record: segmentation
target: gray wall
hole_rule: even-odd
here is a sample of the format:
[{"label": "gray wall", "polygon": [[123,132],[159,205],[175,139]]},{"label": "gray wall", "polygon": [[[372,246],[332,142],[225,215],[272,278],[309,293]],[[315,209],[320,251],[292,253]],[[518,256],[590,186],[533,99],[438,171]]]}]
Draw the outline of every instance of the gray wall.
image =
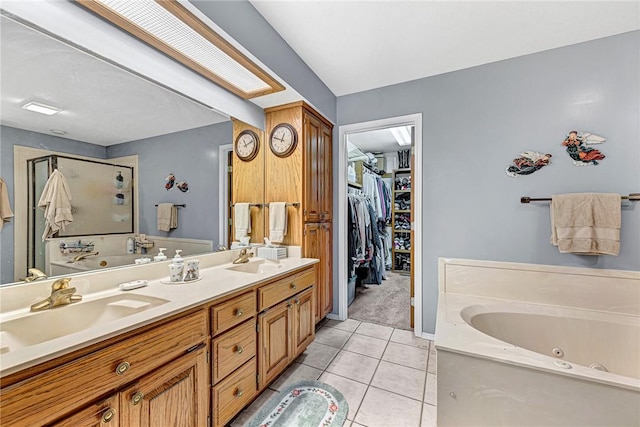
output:
[{"label": "gray wall", "polygon": [[[13,159],[14,145],[25,146],[82,156],[86,156],[104,159],[106,155],[106,147],[29,131],[6,126],[0,126],[0,170],[3,178],[7,184],[12,210],[15,211],[14,198],[14,166]],[[0,265],[0,283],[13,282],[14,258],[14,219],[6,223],[0,234],[0,251],[2,255]]]},{"label": "gray wall", "polygon": [[[434,332],[438,293],[437,257],[450,257],[627,270],[640,270],[640,202],[630,203],[623,210],[620,256],[581,256],[561,253],[550,244],[549,203],[520,204],[520,196],[548,197],[554,194],[573,192],[640,192],[639,96],[640,56],[640,31],[616,36],[342,97],[337,100],[338,123],[342,125],[414,113],[423,113],[423,227],[424,237],[422,261],[424,332]],[[560,144],[569,130],[590,131],[608,139],[598,148],[607,156],[598,166],[575,167]],[[552,164],[529,176],[509,178],[504,169],[524,149],[553,153]]]},{"label": "gray wall", "polygon": [[[140,226],[140,233],[180,238],[188,238],[213,240],[215,246],[219,240],[219,216],[220,210],[218,197],[219,191],[219,146],[232,143],[232,124],[231,121],[141,140],[110,146],[106,149],[108,158],[118,157],[137,154],[139,162],[138,175]],[[172,202],[178,204],[187,204],[186,208],[178,208],[178,228],[168,232],[157,231],[156,210],[155,203]],[[190,190],[184,194],[174,186],[170,191],[165,190],[165,177],[172,172],[176,178],[176,184],[183,180],[188,182]]]},{"label": "gray wall", "polygon": [[305,63],[247,0],[220,1],[198,0],[190,0],[193,4],[232,37],[286,82],[324,115],[329,120],[336,124],[336,97]]}]

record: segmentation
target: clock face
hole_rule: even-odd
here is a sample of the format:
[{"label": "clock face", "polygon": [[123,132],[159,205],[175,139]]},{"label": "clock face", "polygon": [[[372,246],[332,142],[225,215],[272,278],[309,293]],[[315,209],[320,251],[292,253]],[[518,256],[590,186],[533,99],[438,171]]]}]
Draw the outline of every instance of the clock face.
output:
[{"label": "clock face", "polygon": [[270,148],[275,155],[281,157],[285,157],[291,154],[295,149],[297,142],[297,133],[294,128],[290,125],[282,123],[276,126],[271,133],[270,140]]},{"label": "clock face", "polygon": [[240,133],[236,139],[235,144],[235,151],[237,155],[241,160],[248,161],[252,160],[257,154],[259,149],[259,140],[257,134],[250,130],[245,130]]}]

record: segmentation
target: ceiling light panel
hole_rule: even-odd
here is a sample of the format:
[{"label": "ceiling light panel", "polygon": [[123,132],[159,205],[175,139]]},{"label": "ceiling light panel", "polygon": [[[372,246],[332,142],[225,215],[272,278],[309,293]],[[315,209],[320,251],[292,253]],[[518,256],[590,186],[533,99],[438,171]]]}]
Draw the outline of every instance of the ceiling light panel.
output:
[{"label": "ceiling light panel", "polygon": [[146,42],[199,73],[236,94],[246,99],[279,91],[285,88],[256,65],[175,0],[139,0],[135,1],[125,0],[75,0],[80,4]]},{"label": "ceiling light panel", "polygon": [[22,108],[30,111],[35,112],[46,115],[52,115],[56,114],[62,110],[58,108],[50,105],[37,102],[31,101],[23,105]]}]

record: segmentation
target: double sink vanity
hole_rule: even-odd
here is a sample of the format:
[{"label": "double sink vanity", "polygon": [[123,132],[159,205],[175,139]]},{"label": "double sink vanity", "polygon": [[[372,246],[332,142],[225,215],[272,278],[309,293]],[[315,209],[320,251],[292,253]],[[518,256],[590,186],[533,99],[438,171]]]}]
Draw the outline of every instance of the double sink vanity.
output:
[{"label": "double sink vanity", "polygon": [[[315,336],[315,311],[316,259],[290,258],[277,261],[253,258],[246,263],[232,264],[239,251],[228,251],[199,256],[201,281],[176,285],[160,283],[167,277],[169,261],[75,275],[68,283],[83,300],[33,313],[30,306],[51,296],[53,279],[0,288],[0,374],[2,387],[0,413],[3,426],[45,425],[66,426],[223,426],[253,400],[312,342]],[[147,279],[148,286],[126,291],[119,289],[118,283]]]}]

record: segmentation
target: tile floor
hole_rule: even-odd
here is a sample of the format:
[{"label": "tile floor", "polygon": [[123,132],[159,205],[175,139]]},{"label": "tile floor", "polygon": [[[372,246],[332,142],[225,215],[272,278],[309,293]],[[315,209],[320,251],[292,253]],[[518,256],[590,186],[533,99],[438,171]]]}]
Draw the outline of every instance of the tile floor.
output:
[{"label": "tile floor", "polygon": [[231,427],[245,426],[251,418],[269,399],[291,383],[301,380],[319,380],[332,386],[341,392],[348,402],[349,412],[344,427],[427,427],[436,425],[436,351],[431,341],[418,338],[410,331],[349,319],[343,322],[326,319],[320,323],[316,333],[316,339],[307,349],[259,398],[232,421]]}]

